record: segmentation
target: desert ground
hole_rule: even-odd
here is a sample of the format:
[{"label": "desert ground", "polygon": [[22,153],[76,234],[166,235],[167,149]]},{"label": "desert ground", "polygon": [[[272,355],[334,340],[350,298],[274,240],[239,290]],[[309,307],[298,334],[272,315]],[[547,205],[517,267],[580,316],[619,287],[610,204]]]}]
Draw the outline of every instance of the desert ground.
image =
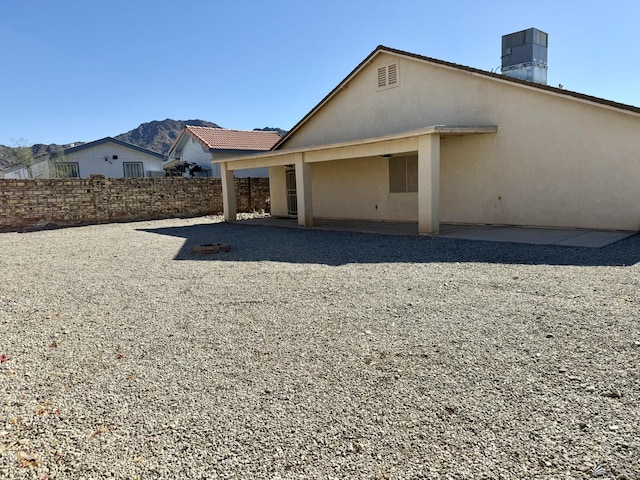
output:
[{"label": "desert ground", "polygon": [[[589,478],[640,479],[640,239],[638,235],[601,249],[572,248],[264,227],[223,223],[219,217],[203,217],[0,234],[0,478],[15,479],[427,479],[584,479]],[[194,253],[193,247],[217,242],[231,246],[229,253]]]}]

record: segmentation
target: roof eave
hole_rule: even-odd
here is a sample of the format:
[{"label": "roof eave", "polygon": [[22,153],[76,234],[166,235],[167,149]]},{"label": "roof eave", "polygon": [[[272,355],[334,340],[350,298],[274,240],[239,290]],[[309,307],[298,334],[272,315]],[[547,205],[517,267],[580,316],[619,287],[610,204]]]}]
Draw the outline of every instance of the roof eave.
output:
[{"label": "roof eave", "polygon": [[249,156],[241,157],[243,156],[221,159],[212,159],[212,163],[220,163],[263,158],[283,155],[282,156],[298,153],[304,153],[338,148],[351,147],[359,145],[377,143],[427,135],[437,134],[443,136],[459,136],[477,134],[488,134],[497,133],[499,128],[497,125],[433,125],[428,127],[392,134],[376,137],[345,141],[332,144],[320,145],[299,148],[274,150],[257,153]]},{"label": "roof eave", "polygon": [[61,151],[63,155],[74,153],[90,148],[107,143],[112,143],[116,145],[131,149],[142,153],[162,159],[164,159],[164,155],[160,153],[135,145],[110,137],[106,137],[104,138],[73,147],[68,148]]}]

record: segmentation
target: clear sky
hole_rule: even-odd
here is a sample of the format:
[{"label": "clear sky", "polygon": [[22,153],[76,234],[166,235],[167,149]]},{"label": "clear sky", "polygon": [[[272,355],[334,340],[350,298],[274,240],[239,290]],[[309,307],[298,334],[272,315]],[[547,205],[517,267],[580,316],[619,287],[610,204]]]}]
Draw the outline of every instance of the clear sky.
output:
[{"label": "clear sky", "polygon": [[268,126],[290,129],[379,44],[482,69],[495,71],[500,65],[502,35],[533,27],[549,33],[548,84],[640,107],[640,50],[639,46],[640,4],[639,0],[537,0],[533,1],[471,0],[297,0],[258,1],[184,0],[0,0],[0,144],[12,146],[21,138],[31,143],[66,143],[95,140],[124,133],[145,122],[170,118],[178,120],[197,119],[212,121],[225,128],[250,129]]}]

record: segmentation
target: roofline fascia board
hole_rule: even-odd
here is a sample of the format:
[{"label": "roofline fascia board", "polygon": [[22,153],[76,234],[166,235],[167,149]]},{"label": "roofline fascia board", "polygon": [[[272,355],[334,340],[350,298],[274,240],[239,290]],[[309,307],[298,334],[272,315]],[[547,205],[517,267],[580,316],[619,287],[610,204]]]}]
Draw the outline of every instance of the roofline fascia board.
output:
[{"label": "roofline fascia board", "polygon": [[177,149],[185,135],[186,131],[186,128],[183,128],[180,132],[178,136],[174,141],[170,147],[167,153],[167,158]]},{"label": "roofline fascia board", "polygon": [[[633,105],[628,105],[578,92],[562,89],[548,85],[539,84],[517,79],[471,67],[450,65],[446,62],[435,59],[431,59],[409,56],[410,58],[439,67],[462,73],[503,83],[509,85],[528,89],[540,93],[552,95],[563,98],[567,98],[571,100],[636,116],[640,116],[640,108]],[[385,52],[399,57],[404,55],[391,51],[385,51]],[[612,102],[614,105],[602,102]]]},{"label": "roofline fascia board", "polygon": [[[220,153],[234,153],[246,155],[249,155],[257,153],[269,152],[271,150],[267,150],[259,149],[261,150],[243,149],[227,149],[209,148],[209,152],[213,154]],[[224,161],[223,159],[220,161]]]},{"label": "roofline fascia board", "polygon": [[296,131],[317,111],[321,108],[341,90],[342,90],[348,82],[362,70],[367,67],[379,51],[380,47],[380,45],[362,61],[333,89],[315,106],[306,114],[288,131],[286,135],[279,140],[272,148],[272,151],[277,149]]},{"label": "roofline fascia board", "polygon": [[112,137],[106,137],[104,138],[73,147],[68,148],[61,151],[63,155],[75,153],[80,151],[107,143],[112,143],[122,147],[127,148],[159,158],[164,159],[165,155],[129,143],[118,140]]}]

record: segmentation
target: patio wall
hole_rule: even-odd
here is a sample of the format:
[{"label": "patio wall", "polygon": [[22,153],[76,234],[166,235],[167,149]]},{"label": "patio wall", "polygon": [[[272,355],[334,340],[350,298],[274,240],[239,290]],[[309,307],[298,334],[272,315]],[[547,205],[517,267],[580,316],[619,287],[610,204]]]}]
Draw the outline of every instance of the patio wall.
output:
[{"label": "patio wall", "polygon": [[[32,180],[0,179],[0,231],[16,231],[105,223],[217,214],[222,212],[222,195],[221,180],[217,178],[109,178],[99,175],[86,179],[42,179]],[[237,208],[239,212],[259,210],[268,210],[269,186],[267,178],[236,178]]]}]

